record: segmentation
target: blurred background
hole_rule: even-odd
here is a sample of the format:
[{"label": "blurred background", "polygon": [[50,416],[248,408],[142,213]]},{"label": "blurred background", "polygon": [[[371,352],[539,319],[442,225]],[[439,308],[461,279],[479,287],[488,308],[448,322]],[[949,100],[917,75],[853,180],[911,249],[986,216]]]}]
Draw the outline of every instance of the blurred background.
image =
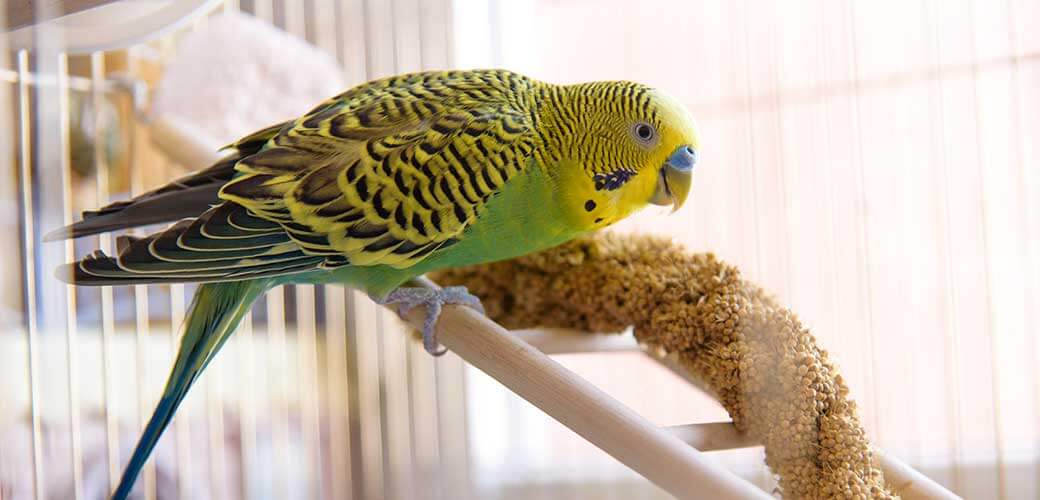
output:
[{"label": "blurred background", "polygon": [[[0,40],[0,247],[0,499],[101,499],[120,472],[168,373],[191,285],[73,290],[51,277],[55,266],[113,241],[95,237],[69,244],[40,242],[41,235],[77,218],[80,211],[141,192],[202,165],[175,165],[150,136],[164,126],[186,131],[217,148],[246,133],[305,111],[326,97],[365,80],[422,69],[504,67],[556,83],[631,78],[679,96],[701,122],[704,155],[689,203],[675,216],[651,209],[612,229],[671,235],[695,251],[714,251],[792,307],[831,353],[859,404],[860,417],[873,442],[968,499],[1040,498],[1040,340],[1036,339],[1040,310],[1040,55],[1040,3],[1033,0],[798,1],[764,0],[404,0],[190,1],[119,2]],[[141,499],[668,498],[664,493],[450,354],[435,361],[405,335],[397,319],[360,295],[334,287],[296,286],[269,293],[192,391],[138,486]],[[559,355],[558,360],[661,426],[727,419],[718,405],[638,353]],[[715,459],[770,492],[774,484],[759,448],[713,453]],[[16,1],[0,11],[14,28],[25,24]]]}]

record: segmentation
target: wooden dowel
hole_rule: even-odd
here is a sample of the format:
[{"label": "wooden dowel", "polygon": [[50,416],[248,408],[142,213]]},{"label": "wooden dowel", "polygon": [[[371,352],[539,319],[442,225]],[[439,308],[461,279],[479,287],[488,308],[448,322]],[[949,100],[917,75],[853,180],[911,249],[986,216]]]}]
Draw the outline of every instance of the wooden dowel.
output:
[{"label": "wooden dowel", "polygon": [[873,450],[878,459],[887,484],[892,492],[905,500],[949,500],[961,498],[933,480],[900,460],[886,453],[875,446]]},{"label": "wooden dowel", "polygon": [[149,136],[153,145],[176,163],[195,170],[200,170],[213,164],[223,156],[217,149],[222,145],[216,144],[187,124],[173,117],[164,116],[156,119],[148,125]]},{"label": "wooden dowel", "polygon": [[[605,334],[592,334],[566,329],[547,330],[524,330],[511,333],[524,340],[532,340],[532,345],[541,349],[548,354],[563,352],[576,352],[633,351],[641,348],[631,335]],[[874,449],[887,484],[892,491],[906,500],[924,500],[955,499],[959,497],[931,479],[903,462],[875,447]],[[761,445],[734,427],[730,421],[669,427],[665,429],[699,451],[717,451]],[[672,356],[643,349],[647,355],[684,380],[711,395],[711,391],[701,382],[680,366],[678,360]],[[588,342],[579,341],[580,337],[590,337]]]},{"label": "wooden dowel", "polygon": [[[667,432],[655,426],[633,411],[529,345],[514,337],[506,330],[482,315],[468,308],[450,306],[444,308],[437,327],[439,341],[458,355],[572,430],[679,499],[770,498],[767,494],[712,461]],[[406,317],[413,326],[421,326],[425,311],[418,308]]]},{"label": "wooden dowel", "polygon": [[732,422],[713,422],[665,427],[665,429],[684,442],[700,451],[720,451],[741,448],[760,446],[758,442],[736,429]]},{"label": "wooden dowel", "polygon": [[580,332],[574,329],[535,329],[515,330],[509,331],[512,335],[546,354],[597,353],[610,352],[629,352],[638,351],[639,347],[631,332],[605,334]]},{"label": "wooden dowel", "polygon": [[[887,485],[892,493],[899,495],[903,500],[951,500],[960,498],[933,480],[898,459],[887,454],[875,446],[873,450],[878,459]],[[668,427],[666,429],[689,445],[702,451],[715,451],[757,446],[761,444],[736,429],[730,421],[713,423],[693,424]]]}]

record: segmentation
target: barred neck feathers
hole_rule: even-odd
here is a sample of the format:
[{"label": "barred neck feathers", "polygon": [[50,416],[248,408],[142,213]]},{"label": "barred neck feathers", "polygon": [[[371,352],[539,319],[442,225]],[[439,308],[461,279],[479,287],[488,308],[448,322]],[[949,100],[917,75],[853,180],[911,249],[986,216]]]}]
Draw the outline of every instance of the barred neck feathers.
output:
[{"label": "barred neck feathers", "polygon": [[552,165],[568,160],[580,161],[591,176],[614,173],[626,165],[635,165],[639,160],[628,149],[619,147],[607,130],[628,127],[627,122],[635,117],[642,117],[649,121],[658,121],[657,112],[651,105],[650,88],[637,83],[624,81],[607,81],[567,85],[556,85],[537,82],[535,119],[541,126],[536,127],[545,146],[536,159],[544,165]]}]

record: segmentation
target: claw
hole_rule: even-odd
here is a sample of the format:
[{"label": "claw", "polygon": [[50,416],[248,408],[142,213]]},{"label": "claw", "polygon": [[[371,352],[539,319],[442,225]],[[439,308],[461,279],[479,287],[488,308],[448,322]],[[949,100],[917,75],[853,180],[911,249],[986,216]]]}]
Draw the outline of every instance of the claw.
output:
[{"label": "claw", "polygon": [[402,287],[390,292],[384,299],[375,301],[382,305],[396,304],[398,315],[402,317],[406,315],[417,306],[426,306],[426,314],[422,331],[424,349],[433,356],[440,356],[448,351],[437,343],[435,330],[436,322],[445,304],[458,305],[465,305],[485,314],[485,310],[479,298],[469,293],[464,286],[452,286],[439,289],[416,287]]}]

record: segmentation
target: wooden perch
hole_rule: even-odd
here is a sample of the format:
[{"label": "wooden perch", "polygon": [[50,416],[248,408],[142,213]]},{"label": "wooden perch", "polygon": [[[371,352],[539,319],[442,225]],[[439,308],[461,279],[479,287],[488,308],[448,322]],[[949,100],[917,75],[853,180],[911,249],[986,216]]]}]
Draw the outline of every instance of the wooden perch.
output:
[{"label": "wooden perch", "polygon": [[[439,320],[437,330],[439,341],[469,363],[486,373],[555,419],[679,499],[770,498],[767,494],[712,461],[668,432],[657,427],[588,382],[574,374],[536,349],[509,334],[507,330],[480,314],[468,308],[450,306],[445,308]],[[418,307],[407,316],[408,323],[421,328],[425,311]],[[427,280],[423,280],[426,286],[435,286]]]},{"label": "wooden perch", "polygon": [[[547,354],[582,352],[626,352],[641,351],[689,383],[710,394],[701,382],[691,377],[689,373],[681,368],[675,358],[644,350],[630,334],[601,334],[585,333],[563,328],[540,330],[518,330],[511,333]],[[887,483],[893,491],[905,500],[931,500],[960,498],[936,482],[900,460],[875,447],[874,452],[877,456]],[[680,439],[700,451],[718,451],[762,445],[735,428],[731,422],[716,422],[673,426],[666,429]]]},{"label": "wooden perch", "polygon": [[905,500],[952,500],[961,498],[945,488],[927,476],[887,453],[875,446],[873,450],[879,461],[885,477],[893,492],[899,495]]},{"label": "wooden perch", "polygon": [[149,125],[149,129],[152,145],[168,156],[175,159],[178,164],[194,168],[197,166],[210,165],[220,160],[223,155],[218,151],[222,145],[213,143],[212,140],[202,134],[195,128],[174,117],[162,116],[154,120]]},{"label": "wooden perch", "polygon": [[534,347],[545,354],[550,354],[622,352],[632,352],[641,350],[631,332],[619,333],[588,333],[562,328],[554,329],[536,329],[514,330],[510,332],[513,336]]},{"label": "wooden perch", "polygon": [[666,427],[665,429],[684,442],[700,451],[717,451],[760,446],[761,444],[755,441],[745,434],[736,429],[732,422],[716,422]]},{"label": "wooden perch", "polygon": [[[904,500],[951,500],[960,498],[928,477],[897,459],[885,453],[881,449],[874,447],[874,452],[878,459],[885,476],[886,482],[894,493],[898,495]],[[715,451],[757,446],[761,445],[739,431],[729,422],[693,424],[669,427],[666,429],[691,446],[702,451]]]}]

